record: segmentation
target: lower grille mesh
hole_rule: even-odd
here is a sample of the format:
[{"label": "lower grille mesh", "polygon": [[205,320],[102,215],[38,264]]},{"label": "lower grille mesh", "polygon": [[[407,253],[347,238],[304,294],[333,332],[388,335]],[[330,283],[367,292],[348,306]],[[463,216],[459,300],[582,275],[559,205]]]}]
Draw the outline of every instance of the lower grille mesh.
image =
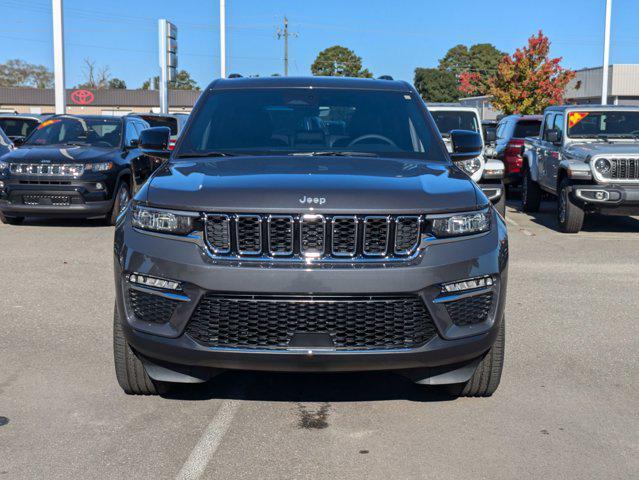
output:
[{"label": "lower grille mesh", "polygon": [[491,309],[493,300],[493,293],[489,292],[481,295],[466,298],[446,303],[446,309],[453,323],[458,326],[462,326],[480,323],[486,320]]},{"label": "lower grille mesh", "polygon": [[435,335],[435,327],[423,302],[417,297],[292,297],[228,297],[209,294],[201,299],[186,329],[186,333],[196,341],[206,346],[213,347],[268,349],[286,349],[294,333],[324,333],[330,336],[336,349],[382,349],[413,348],[422,344]]},{"label": "lower grille mesh", "polygon": [[135,316],[139,320],[158,324],[167,323],[170,319],[178,303],[177,301],[171,300],[161,296],[147,293],[132,289],[129,292],[129,305]]}]

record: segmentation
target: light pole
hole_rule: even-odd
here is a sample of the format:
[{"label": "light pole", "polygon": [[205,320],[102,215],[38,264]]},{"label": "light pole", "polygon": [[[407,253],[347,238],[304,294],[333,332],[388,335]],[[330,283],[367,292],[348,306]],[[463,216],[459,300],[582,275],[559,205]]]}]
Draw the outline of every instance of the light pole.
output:
[{"label": "light pole", "polygon": [[601,104],[606,105],[608,100],[609,68],[610,33],[612,0],[606,0],[605,21],[604,44],[602,83],[602,89]]},{"label": "light pole", "polygon": [[64,56],[64,42],[63,19],[63,0],[52,0],[53,39],[54,59],[55,106],[55,114],[66,114],[66,109],[65,79]]},{"label": "light pole", "polygon": [[220,10],[220,75],[221,78],[226,78],[226,33],[225,18],[226,14],[225,9],[225,0],[220,0],[219,4]]}]

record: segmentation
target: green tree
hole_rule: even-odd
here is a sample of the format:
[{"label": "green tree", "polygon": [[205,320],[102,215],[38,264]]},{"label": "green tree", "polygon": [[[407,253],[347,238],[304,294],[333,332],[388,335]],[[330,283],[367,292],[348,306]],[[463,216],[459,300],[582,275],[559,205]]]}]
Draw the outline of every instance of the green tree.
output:
[{"label": "green tree", "polygon": [[332,46],[320,52],[311,66],[312,75],[319,76],[361,77],[366,78],[370,78],[374,75],[367,69],[362,69],[362,58],[357,56],[354,51],[342,46]]},{"label": "green tree", "polygon": [[22,87],[51,88],[53,85],[53,73],[46,67],[42,65],[31,64],[19,59],[12,59],[0,65],[0,86],[5,87]]},{"label": "green tree", "polygon": [[498,68],[498,72],[489,80],[489,92],[493,97],[492,103],[494,107],[501,110],[506,114],[518,113],[523,114],[541,114],[546,107],[563,103],[565,88],[575,75],[573,71],[563,68],[560,64],[562,58],[551,58],[549,54],[551,42],[540,30],[537,35],[530,36],[527,46],[516,50],[513,55],[504,57]]},{"label": "green tree", "polygon": [[458,87],[463,94],[474,96],[477,95],[485,95],[489,88],[488,81],[497,71],[499,63],[506,54],[500,51],[490,43],[472,45],[470,48],[461,44],[451,48],[439,62],[439,68],[455,75],[458,82]]},{"label": "green tree", "polygon": [[458,101],[459,97],[455,75],[446,71],[434,68],[415,68],[414,84],[424,101],[431,102],[454,102]]},{"label": "green tree", "polygon": [[[199,86],[197,84],[195,80],[193,80],[188,72],[184,70],[180,70],[176,75],[176,81],[169,83],[169,89],[188,90],[199,90]],[[151,79],[146,80],[141,87],[142,89],[147,90],[151,88],[151,81],[153,81],[153,89],[158,91],[160,81],[159,76],[156,76]]]},{"label": "green tree", "polygon": [[113,78],[109,80],[108,84],[108,88],[113,89],[126,89],[127,87],[125,81],[118,78]]}]

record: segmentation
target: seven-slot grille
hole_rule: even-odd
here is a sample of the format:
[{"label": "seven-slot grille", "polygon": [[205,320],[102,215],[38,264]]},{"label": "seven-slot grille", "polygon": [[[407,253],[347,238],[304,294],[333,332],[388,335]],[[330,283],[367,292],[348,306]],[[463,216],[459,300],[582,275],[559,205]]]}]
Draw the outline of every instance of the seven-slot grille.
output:
[{"label": "seven-slot grille", "polygon": [[610,175],[611,179],[620,180],[639,180],[639,158],[614,158],[610,159],[611,164],[611,170]]},{"label": "seven-slot grille", "polygon": [[84,164],[37,164],[15,163],[10,163],[10,173],[18,175],[56,176],[69,176],[74,177],[82,175],[84,171]]},{"label": "seven-slot grille", "polygon": [[337,259],[360,258],[382,259],[391,257],[406,258],[415,253],[420,243],[422,230],[422,217],[417,215],[332,215],[302,214],[298,215],[272,214],[241,214],[237,215],[221,214],[207,214],[205,220],[205,238],[208,246],[213,254],[221,256],[251,258],[333,258]]},{"label": "seven-slot grille", "polygon": [[209,347],[257,349],[286,349],[295,333],[319,333],[329,335],[336,349],[386,349],[413,348],[423,344],[436,334],[436,329],[423,301],[418,296],[376,297],[296,297],[242,296],[230,296],[207,294],[200,300],[186,328],[186,333],[197,342]]}]

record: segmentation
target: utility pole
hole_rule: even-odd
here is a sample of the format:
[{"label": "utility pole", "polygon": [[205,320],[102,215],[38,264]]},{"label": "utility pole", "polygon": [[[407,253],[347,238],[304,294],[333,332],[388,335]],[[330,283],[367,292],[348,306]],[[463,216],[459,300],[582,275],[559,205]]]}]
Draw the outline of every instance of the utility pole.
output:
[{"label": "utility pole", "polygon": [[53,39],[54,59],[55,104],[55,114],[65,114],[66,112],[65,72],[64,51],[63,10],[63,0],[52,0]]},{"label": "utility pole", "polygon": [[278,28],[276,34],[278,40],[282,38],[284,39],[284,76],[288,76],[288,65],[289,61],[288,44],[288,40],[290,36],[296,37],[299,35],[296,33],[290,33],[288,26],[288,20],[286,16],[284,18],[284,28],[282,29]]},{"label": "utility pole", "polygon": [[220,0],[219,4],[220,10],[220,75],[221,78],[226,78],[226,27],[225,16],[226,18],[225,0]]},{"label": "utility pole", "polygon": [[603,105],[607,105],[608,97],[609,71],[609,61],[610,39],[610,30],[611,16],[612,0],[606,0],[605,21],[604,44],[603,64],[602,81],[602,91],[601,102]]}]

